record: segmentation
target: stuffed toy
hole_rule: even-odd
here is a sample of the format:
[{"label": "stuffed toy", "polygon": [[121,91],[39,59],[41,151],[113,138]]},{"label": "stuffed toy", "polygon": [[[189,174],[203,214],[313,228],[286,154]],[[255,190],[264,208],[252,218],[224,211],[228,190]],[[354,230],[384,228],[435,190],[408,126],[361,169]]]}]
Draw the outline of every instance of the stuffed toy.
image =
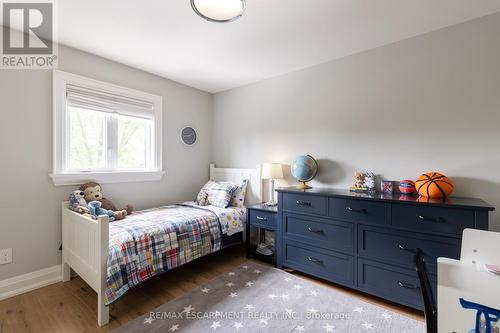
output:
[{"label": "stuffed toy", "polygon": [[103,209],[110,210],[114,212],[114,216],[117,220],[125,218],[125,216],[132,214],[133,209],[131,205],[126,205],[126,207],[118,210],[114,204],[109,200],[102,195],[102,190],[101,185],[95,182],[88,182],[80,186],[80,190],[84,192],[84,199],[88,202],[93,201],[97,201],[101,202]]},{"label": "stuffed toy", "polygon": [[361,193],[365,193],[368,191],[368,187],[366,187],[365,182],[366,174],[362,172],[355,172],[354,175],[355,184],[349,188],[351,192]]},{"label": "stuffed toy", "polygon": [[367,172],[366,174],[365,172],[364,187],[366,187],[367,188],[369,192],[373,192],[375,189],[375,174],[371,172]]},{"label": "stuffed toy", "polygon": [[355,172],[354,176],[355,182],[354,187],[357,188],[364,188],[365,178],[365,174],[361,172]]},{"label": "stuffed toy", "polygon": [[91,216],[95,219],[102,215],[106,215],[110,218],[109,219],[110,222],[115,220],[114,212],[113,211],[102,208],[102,203],[99,201],[92,201],[88,203],[88,206]]},{"label": "stuffed toy", "polygon": [[70,209],[78,213],[83,214],[88,214],[89,210],[87,206],[87,203],[84,198],[84,192],[79,190],[76,190],[70,193]]}]

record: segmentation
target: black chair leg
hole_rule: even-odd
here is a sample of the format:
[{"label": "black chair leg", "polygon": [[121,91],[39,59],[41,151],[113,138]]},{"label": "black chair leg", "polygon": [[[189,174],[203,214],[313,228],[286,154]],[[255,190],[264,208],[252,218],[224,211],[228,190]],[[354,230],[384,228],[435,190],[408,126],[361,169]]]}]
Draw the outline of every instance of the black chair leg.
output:
[{"label": "black chair leg", "polygon": [[436,307],[431,286],[426,267],[423,253],[421,249],[416,249],[414,258],[415,268],[419,278],[420,283],[420,287],[424,303],[424,308],[427,331],[427,333],[438,333],[437,314],[437,307]]}]

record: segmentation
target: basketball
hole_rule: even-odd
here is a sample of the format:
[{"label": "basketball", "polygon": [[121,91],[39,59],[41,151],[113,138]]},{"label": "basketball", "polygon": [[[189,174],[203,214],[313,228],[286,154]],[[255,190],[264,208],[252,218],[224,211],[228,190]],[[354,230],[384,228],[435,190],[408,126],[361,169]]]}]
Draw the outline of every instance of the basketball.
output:
[{"label": "basketball", "polygon": [[452,192],[454,188],[452,181],[446,176],[437,172],[429,172],[431,173],[426,173],[419,177],[416,183],[416,188],[420,196],[431,198],[440,198],[449,196]]},{"label": "basketball", "polygon": [[409,180],[402,180],[399,185],[399,191],[403,194],[411,194],[415,192],[415,184],[413,181]]}]

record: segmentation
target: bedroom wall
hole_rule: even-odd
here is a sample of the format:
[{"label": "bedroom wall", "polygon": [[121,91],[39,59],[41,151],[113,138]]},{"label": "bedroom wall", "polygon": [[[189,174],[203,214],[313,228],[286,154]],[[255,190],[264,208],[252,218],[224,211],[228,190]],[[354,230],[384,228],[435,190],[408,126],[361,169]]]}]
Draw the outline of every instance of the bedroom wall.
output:
[{"label": "bedroom wall", "polygon": [[[0,208],[0,248],[13,247],[13,263],[0,266],[0,280],[56,265],[61,263],[59,247],[61,240],[60,204],[76,186],[55,187],[49,177],[52,166],[52,72],[41,70],[0,70],[0,95],[2,119],[0,123],[0,169],[1,173]],[[104,184],[104,193],[118,204],[132,203],[137,209],[191,199],[196,196],[198,190],[208,178],[209,165],[211,158],[211,139],[212,95],[90,54],[66,47],[59,47],[59,69],[65,71],[163,96],[164,115],[163,120],[163,161],[166,174],[161,181],[138,183]],[[178,140],[181,127],[188,124],[198,128],[199,140],[194,147],[186,147]]]},{"label": "bedroom wall", "polygon": [[[424,171],[439,170],[453,178],[456,184],[455,195],[480,197],[500,209],[500,45],[498,37],[500,33],[500,13],[486,17],[278,77],[240,88],[216,94],[214,100],[213,161],[220,166],[244,167],[268,161],[288,163],[298,154],[312,154],[319,162],[320,172],[313,185],[346,188],[352,184],[352,175],[355,170],[371,170],[390,180],[415,179]],[[500,212],[491,213],[493,229],[500,231]]]}]

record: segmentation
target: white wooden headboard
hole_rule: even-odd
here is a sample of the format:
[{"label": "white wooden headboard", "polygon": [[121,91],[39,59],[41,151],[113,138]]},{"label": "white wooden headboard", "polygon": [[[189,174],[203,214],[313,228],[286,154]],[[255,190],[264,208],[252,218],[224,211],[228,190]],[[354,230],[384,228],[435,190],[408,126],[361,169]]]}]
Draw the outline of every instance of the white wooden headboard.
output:
[{"label": "white wooden headboard", "polygon": [[250,205],[262,202],[262,187],[261,170],[261,166],[259,165],[254,169],[230,168],[216,168],[214,164],[210,164],[210,180],[217,181],[230,181],[234,182],[238,184],[245,179],[248,179],[249,181],[245,199],[245,205]]}]

